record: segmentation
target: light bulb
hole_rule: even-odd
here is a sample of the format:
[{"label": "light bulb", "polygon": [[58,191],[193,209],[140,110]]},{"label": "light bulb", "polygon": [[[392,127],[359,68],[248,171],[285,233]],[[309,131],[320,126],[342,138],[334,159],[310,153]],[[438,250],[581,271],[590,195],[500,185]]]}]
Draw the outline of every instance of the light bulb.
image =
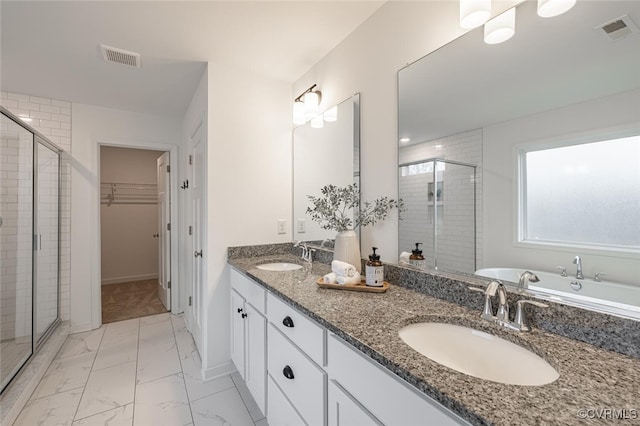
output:
[{"label": "light bulb", "polygon": [[562,14],[566,12],[572,8],[575,4],[577,0],[538,0],[537,9],[537,14],[541,17],[554,17]]},{"label": "light bulb", "polygon": [[501,43],[511,38],[515,32],[516,9],[512,8],[488,21],[484,26],[484,41],[488,44],[496,44]]},{"label": "light bulb", "polygon": [[470,29],[478,27],[486,22],[491,17],[491,0],[460,0],[460,26],[466,29]]},{"label": "light bulb", "polygon": [[293,121],[294,125],[301,125],[305,123],[305,107],[304,103],[300,101],[295,101],[293,107]]}]

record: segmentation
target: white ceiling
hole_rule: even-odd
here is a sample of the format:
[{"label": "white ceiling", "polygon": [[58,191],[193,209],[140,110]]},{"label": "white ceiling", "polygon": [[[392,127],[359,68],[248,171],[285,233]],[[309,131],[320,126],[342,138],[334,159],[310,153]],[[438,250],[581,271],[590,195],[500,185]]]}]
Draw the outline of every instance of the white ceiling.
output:
[{"label": "white ceiling", "polygon": [[[379,8],[384,1],[211,1],[199,2],[177,1],[13,1],[1,0],[0,5],[1,22],[0,81],[2,90],[161,115],[181,116],[185,110],[205,67],[209,61],[249,70],[279,80],[293,83]],[[142,66],[138,69],[104,62],[99,51],[99,43],[140,53]]]}]

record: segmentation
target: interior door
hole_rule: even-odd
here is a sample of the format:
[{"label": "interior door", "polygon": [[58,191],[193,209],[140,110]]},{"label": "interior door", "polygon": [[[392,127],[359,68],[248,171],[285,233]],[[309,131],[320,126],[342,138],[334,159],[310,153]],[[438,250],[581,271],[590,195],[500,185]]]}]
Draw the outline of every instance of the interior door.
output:
[{"label": "interior door", "polygon": [[158,296],[165,307],[169,312],[171,309],[171,299],[170,284],[171,278],[170,255],[170,185],[169,174],[170,170],[169,157],[169,153],[165,151],[157,160],[157,178],[158,204],[159,264],[158,287]]},{"label": "interior door", "polygon": [[191,149],[191,158],[189,192],[187,197],[191,204],[191,260],[191,271],[190,275],[191,281],[188,307],[185,310],[186,324],[193,337],[197,347],[201,351],[202,322],[202,296],[204,285],[204,262],[203,258],[204,234],[204,220],[203,213],[204,205],[205,153],[205,145],[202,138],[202,122],[192,134],[190,141]]}]

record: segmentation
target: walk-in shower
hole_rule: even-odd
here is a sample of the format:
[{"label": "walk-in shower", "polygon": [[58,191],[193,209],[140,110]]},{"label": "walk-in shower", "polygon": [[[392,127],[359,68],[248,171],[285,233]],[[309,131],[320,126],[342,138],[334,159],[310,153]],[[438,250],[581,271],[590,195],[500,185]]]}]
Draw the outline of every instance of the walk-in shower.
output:
[{"label": "walk-in shower", "polygon": [[0,324],[0,388],[3,393],[26,363],[38,350],[60,321],[60,292],[59,288],[60,266],[60,149],[21,120],[4,109],[0,108]]},{"label": "walk-in shower", "polygon": [[416,243],[422,243],[421,247],[427,266],[432,268],[473,273],[476,268],[476,166],[459,162],[440,159],[428,159],[399,165],[399,197],[403,200],[405,209],[399,222],[399,252],[411,252]]}]

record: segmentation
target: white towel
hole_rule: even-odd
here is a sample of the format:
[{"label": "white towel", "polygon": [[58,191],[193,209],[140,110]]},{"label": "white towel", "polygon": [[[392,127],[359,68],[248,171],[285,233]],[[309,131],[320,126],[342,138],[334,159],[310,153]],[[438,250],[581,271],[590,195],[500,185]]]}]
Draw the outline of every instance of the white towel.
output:
[{"label": "white towel", "polygon": [[350,285],[355,284],[359,284],[361,281],[361,274],[356,271],[354,275],[350,277],[344,276],[337,276],[336,280],[338,284],[343,285],[348,284]]},{"label": "white towel", "polygon": [[402,263],[410,263],[410,255],[412,255],[408,252],[401,252],[400,256],[399,257],[399,262]]},{"label": "white towel", "polygon": [[337,276],[336,273],[332,272],[323,276],[323,282],[326,284],[336,284],[337,280]]},{"label": "white towel", "polygon": [[337,276],[352,277],[357,273],[357,269],[353,265],[337,260],[333,260],[331,264],[332,270]]}]

